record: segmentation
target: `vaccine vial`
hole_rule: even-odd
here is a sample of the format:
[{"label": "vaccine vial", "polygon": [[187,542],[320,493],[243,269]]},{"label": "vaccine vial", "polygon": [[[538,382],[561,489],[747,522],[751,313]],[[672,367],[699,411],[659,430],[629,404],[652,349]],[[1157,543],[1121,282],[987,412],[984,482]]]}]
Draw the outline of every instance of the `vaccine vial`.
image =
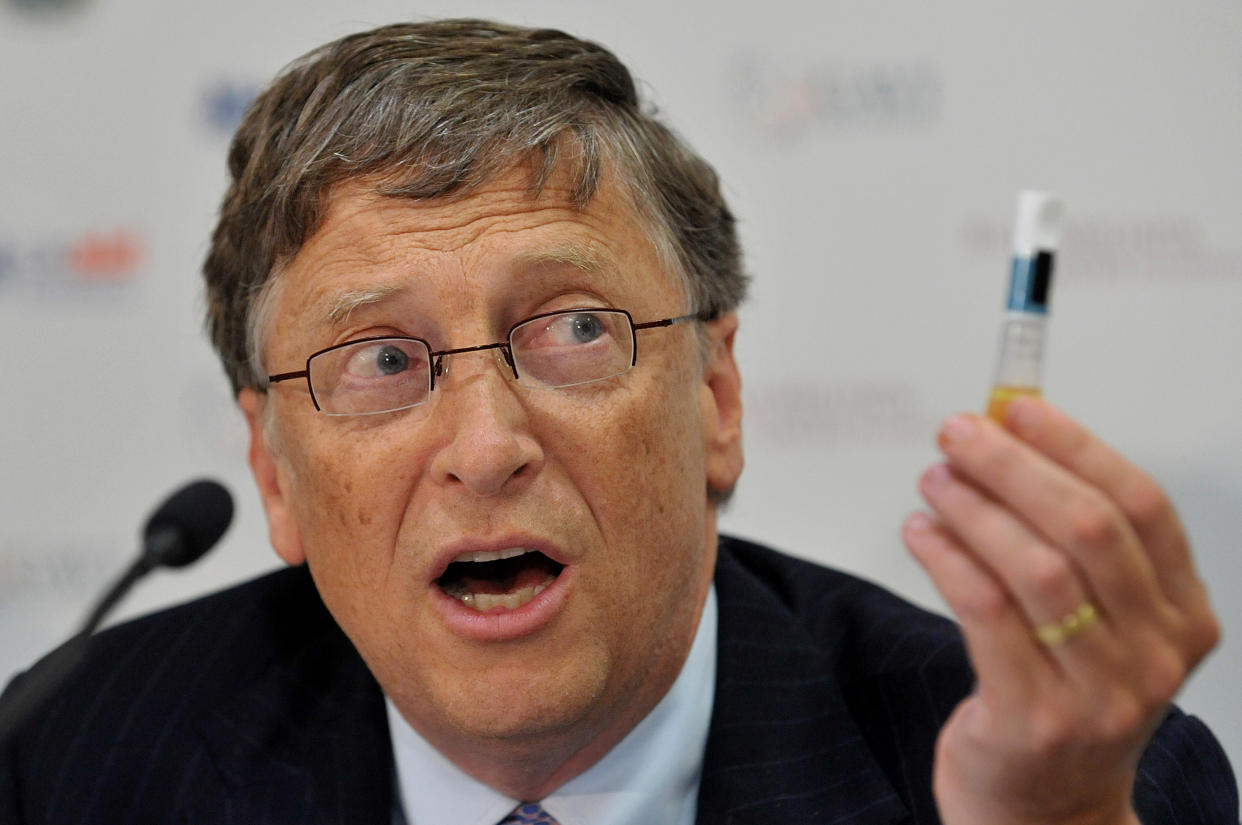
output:
[{"label": "vaccine vial", "polygon": [[1007,307],[1002,328],[996,372],[987,406],[987,415],[998,422],[1002,422],[1008,405],[1015,397],[1041,394],[1043,357],[1055,259],[1063,233],[1064,209],[1059,197],[1046,192],[1024,191],[1019,195]]}]

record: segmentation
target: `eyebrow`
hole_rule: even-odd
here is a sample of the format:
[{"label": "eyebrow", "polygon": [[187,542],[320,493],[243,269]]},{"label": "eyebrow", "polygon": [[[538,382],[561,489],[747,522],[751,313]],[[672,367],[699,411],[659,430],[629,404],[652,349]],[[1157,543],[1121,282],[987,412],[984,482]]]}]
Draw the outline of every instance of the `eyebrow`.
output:
[{"label": "eyebrow", "polygon": [[553,248],[522,255],[517,261],[518,268],[534,268],[549,264],[565,264],[586,273],[600,273],[618,268],[611,255],[603,254],[598,250],[585,244],[569,242]]},{"label": "eyebrow", "polygon": [[352,313],[361,307],[383,301],[398,293],[403,291],[407,288],[399,284],[389,284],[354,290],[342,290],[336,294],[326,316],[327,320],[332,323],[338,323],[348,319]]}]

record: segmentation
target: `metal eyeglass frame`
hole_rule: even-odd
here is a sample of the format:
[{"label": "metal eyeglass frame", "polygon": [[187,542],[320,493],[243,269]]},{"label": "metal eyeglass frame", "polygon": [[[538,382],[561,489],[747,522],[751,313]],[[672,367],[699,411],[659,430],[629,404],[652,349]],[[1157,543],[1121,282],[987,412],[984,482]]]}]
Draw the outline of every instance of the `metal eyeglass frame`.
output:
[{"label": "metal eyeglass frame", "polygon": [[[444,373],[443,360],[445,356],[495,349],[500,351],[515,380],[521,380],[512,353],[512,336],[517,329],[531,322],[544,318],[580,312],[605,312],[624,315],[629,324],[632,344],[629,368],[634,368],[637,360],[637,330],[666,327],[691,320],[708,321],[713,319],[709,313],[699,312],[652,321],[636,323],[628,310],[611,307],[576,307],[563,310],[542,313],[520,320],[511,326],[504,341],[442,350],[433,350],[429,342],[416,336],[385,335],[352,340],[321,349],[309,355],[303,370],[267,375],[268,385],[303,377],[316,410],[323,412],[311,381],[311,362],[317,357],[342,348],[372,341],[389,340],[412,341],[422,344],[428,351],[431,368],[428,395],[435,390],[435,379]],[[425,403],[426,399],[417,403],[378,412],[393,412],[419,406]],[[375,413],[325,413],[332,415],[363,415]]]}]

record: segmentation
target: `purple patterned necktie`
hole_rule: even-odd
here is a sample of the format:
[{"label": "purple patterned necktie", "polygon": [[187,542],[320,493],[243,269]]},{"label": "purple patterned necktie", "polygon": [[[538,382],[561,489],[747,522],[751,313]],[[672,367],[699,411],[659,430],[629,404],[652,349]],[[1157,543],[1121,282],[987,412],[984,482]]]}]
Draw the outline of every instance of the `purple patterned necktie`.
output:
[{"label": "purple patterned necktie", "polygon": [[497,825],[559,825],[558,821],[553,818],[542,806],[536,803],[527,803],[519,806]]}]

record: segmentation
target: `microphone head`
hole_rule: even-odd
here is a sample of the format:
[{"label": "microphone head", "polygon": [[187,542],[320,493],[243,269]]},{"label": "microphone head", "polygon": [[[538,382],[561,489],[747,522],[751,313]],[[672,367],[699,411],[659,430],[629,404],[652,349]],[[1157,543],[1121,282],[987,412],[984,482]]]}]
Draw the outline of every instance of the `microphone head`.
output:
[{"label": "microphone head", "polygon": [[222,485],[214,480],[200,479],[184,486],[167,498],[149,518],[143,530],[143,561],[151,568],[159,566],[179,567],[193,563],[213,547],[230,525],[233,513],[233,498]]}]

